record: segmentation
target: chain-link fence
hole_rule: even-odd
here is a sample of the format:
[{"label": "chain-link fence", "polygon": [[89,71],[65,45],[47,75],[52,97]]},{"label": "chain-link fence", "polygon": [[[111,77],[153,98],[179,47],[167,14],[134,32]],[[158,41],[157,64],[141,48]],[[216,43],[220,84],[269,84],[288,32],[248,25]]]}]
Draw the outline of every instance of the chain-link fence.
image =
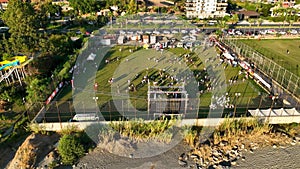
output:
[{"label": "chain-link fence", "polygon": [[300,99],[300,77],[296,75],[288,70],[284,68],[272,60],[263,55],[240,41],[236,39],[222,39],[222,42],[226,44],[227,45],[241,56],[242,56],[248,59],[252,62],[264,73],[273,80],[275,81],[284,88],[291,94]]},{"label": "chain-link fence", "polygon": [[[35,119],[39,122],[65,122],[70,121],[77,114],[83,114],[96,113],[106,121],[111,121],[123,119],[130,119],[137,118],[143,116],[147,116],[151,119],[157,118],[157,113],[153,112],[148,113],[148,103],[147,99],[136,99],[136,98],[128,100],[126,99],[114,100],[103,102],[100,97],[98,101],[99,102],[95,102],[96,106],[94,107],[87,106],[84,102],[60,101],[54,101],[41,110],[43,111],[42,115]],[[250,97],[229,96],[226,98],[227,102],[224,106],[224,111],[222,117],[230,116],[234,115],[238,117],[243,116],[249,116],[248,110],[251,109],[286,108],[290,108],[295,107],[299,109],[300,103],[292,106],[290,105],[284,104],[283,100],[285,96],[279,99],[275,99],[275,100],[270,97],[265,95]],[[185,118],[206,118],[208,115],[210,110],[210,106],[202,105],[201,102],[208,102],[212,99],[207,97],[200,99],[200,106],[191,106],[187,107],[187,113]],[[193,102],[193,100],[189,99],[189,102]],[[77,104],[75,109],[73,104]],[[120,104],[117,106],[114,104]]]}]

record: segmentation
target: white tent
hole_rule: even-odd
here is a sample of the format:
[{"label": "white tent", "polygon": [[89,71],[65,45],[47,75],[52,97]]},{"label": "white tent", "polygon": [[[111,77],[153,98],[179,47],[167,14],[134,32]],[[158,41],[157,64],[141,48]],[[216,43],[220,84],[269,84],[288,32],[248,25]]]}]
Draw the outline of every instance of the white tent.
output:
[{"label": "white tent", "polygon": [[262,109],[248,110],[248,111],[252,116],[257,117],[263,117],[274,116],[272,117],[277,116],[291,116],[295,115],[300,116],[300,112],[298,112],[295,108],[289,109],[283,109],[285,108],[277,109],[272,109],[268,108],[270,109]]},{"label": "white tent", "polygon": [[95,59],[96,55],[97,54],[92,53],[88,56],[87,61],[93,61]]}]

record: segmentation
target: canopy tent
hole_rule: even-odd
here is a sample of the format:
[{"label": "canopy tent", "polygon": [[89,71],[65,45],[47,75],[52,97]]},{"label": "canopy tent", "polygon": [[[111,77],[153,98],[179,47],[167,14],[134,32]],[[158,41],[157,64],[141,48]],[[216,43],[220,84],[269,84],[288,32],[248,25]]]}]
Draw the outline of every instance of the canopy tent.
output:
[{"label": "canopy tent", "polygon": [[96,55],[97,54],[92,53],[88,56],[87,61],[93,61],[95,59]]},{"label": "canopy tent", "polygon": [[300,112],[298,111],[294,108],[284,109],[285,108],[277,109],[272,109],[268,108],[270,109],[262,109],[248,110],[248,111],[252,116],[257,117],[274,116],[300,116]]}]

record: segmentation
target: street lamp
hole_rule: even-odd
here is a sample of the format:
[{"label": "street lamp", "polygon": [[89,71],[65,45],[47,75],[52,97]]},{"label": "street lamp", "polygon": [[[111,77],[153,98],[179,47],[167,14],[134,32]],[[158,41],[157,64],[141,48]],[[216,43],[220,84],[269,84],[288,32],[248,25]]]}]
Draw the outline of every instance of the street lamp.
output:
[{"label": "street lamp", "polygon": [[98,97],[93,97],[93,99],[95,102],[95,113],[97,113],[97,103]]},{"label": "street lamp", "polygon": [[240,93],[235,93],[235,97],[234,101],[235,99],[234,111],[234,115],[233,115],[235,118],[236,114],[236,109],[237,105],[236,107],[237,102],[237,98],[242,94]]}]

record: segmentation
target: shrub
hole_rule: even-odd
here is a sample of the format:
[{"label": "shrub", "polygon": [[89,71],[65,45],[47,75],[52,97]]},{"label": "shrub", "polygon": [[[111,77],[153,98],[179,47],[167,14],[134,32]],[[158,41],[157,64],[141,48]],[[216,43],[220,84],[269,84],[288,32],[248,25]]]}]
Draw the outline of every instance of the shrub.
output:
[{"label": "shrub", "polygon": [[62,162],[65,164],[70,165],[75,163],[78,159],[84,155],[85,151],[83,146],[80,142],[80,140],[77,136],[73,135],[64,135],[59,141],[58,148],[58,152],[62,159]]}]

